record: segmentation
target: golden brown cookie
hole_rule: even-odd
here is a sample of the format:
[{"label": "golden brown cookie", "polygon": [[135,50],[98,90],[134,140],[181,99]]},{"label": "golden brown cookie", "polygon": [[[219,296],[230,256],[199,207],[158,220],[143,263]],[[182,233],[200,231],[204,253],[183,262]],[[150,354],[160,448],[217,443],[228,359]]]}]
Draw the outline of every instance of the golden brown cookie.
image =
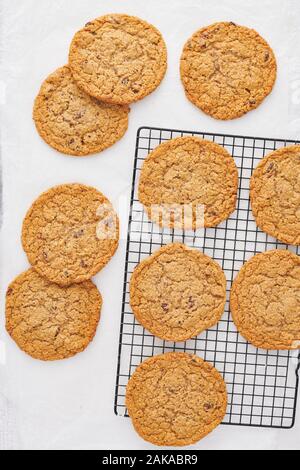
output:
[{"label": "golden brown cookie", "polygon": [[[163,143],[154,149],[147,157],[142,167],[139,185],[139,200],[145,206],[149,218],[163,227],[193,229],[201,227],[214,227],[229,217],[231,213],[235,210],[238,186],[238,171],[233,158],[224,148],[217,144],[192,136],[176,138]],[[204,222],[203,219],[203,206],[204,208]]]},{"label": "golden brown cookie", "polygon": [[152,357],[138,366],[128,383],[126,394],[126,405],[136,431],[143,439],[159,446],[185,446],[195,443],[209,434],[221,423],[225,415],[227,406],[227,396],[226,385],[220,374],[213,366],[194,355],[177,352]]},{"label": "golden brown cookie", "polygon": [[58,69],[47,78],[43,83],[34,104],[33,117],[39,134],[50,146],[63,153],[75,156],[83,156],[99,152],[111,146],[123,136],[128,126],[128,120],[129,106],[112,105],[101,102],[89,96],[76,85],[68,65]]},{"label": "golden brown cookie", "polygon": [[84,350],[93,339],[100,317],[102,298],[96,286],[90,281],[72,285],[68,287],[62,287],[48,281],[37,273],[33,268],[18,276],[10,285],[6,295],[6,329],[19,348],[34,358],[46,361],[60,360],[70,357]]},{"label": "golden brown cookie", "polygon": [[278,350],[300,349],[300,257],[286,250],[273,250],[255,256],[245,263],[233,283],[231,291],[230,305],[233,319],[239,331],[243,337],[258,348]]},{"label": "golden brown cookie", "polygon": [[114,254],[118,245],[119,235],[119,220],[111,204],[105,196],[94,188],[79,184],[66,184],[51,188],[38,197],[29,210],[23,223],[22,236],[23,247],[30,263],[40,274],[49,280],[64,286],[84,281],[89,279],[104,267]]},{"label": "golden brown cookie", "polygon": [[79,86],[90,95],[107,103],[128,104],[140,100],[155,90],[163,79],[167,66],[167,52],[165,43],[161,34],[154,26],[136,17],[122,14],[110,14],[98,18],[86,24],[84,28],[75,34],[70,49],[69,62],[74,78]]},{"label": "golden brown cookie", "polygon": [[273,52],[268,44],[255,30],[240,26],[232,22],[220,22],[201,29],[194,34],[186,43],[182,53],[180,66],[181,78],[187,98],[204,112],[217,119],[227,120],[239,117],[258,106],[271,91],[274,85],[277,71],[276,60]]},{"label": "golden brown cookie", "polygon": [[191,249],[181,243],[175,243],[164,246],[137,266],[132,275],[130,285],[130,303],[137,320],[154,335],[169,341],[184,341],[215,325],[220,319],[224,310],[226,299],[226,280],[223,272],[219,265],[208,256],[195,249]]},{"label": "golden brown cookie", "polygon": [[271,153],[263,159],[253,173],[250,184],[250,195],[253,215],[259,228],[268,234],[287,244],[300,245],[300,144],[282,148]]}]

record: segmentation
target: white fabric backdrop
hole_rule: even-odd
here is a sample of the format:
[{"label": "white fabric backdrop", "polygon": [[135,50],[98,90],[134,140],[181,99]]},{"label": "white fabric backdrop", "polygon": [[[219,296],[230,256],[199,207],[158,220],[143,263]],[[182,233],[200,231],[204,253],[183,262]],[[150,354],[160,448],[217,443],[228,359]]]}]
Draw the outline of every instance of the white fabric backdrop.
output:
[{"label": "white fabric backdrop", "polygon": [[[102,191],[114,202],[121,193],[129,197],[136,132],[139,126],[146,125],[274,137],[300,138],[300,31],[297,23],[300,15],[300,3],[296,0],[256,0],[245,2],[237,0],[95,0],[1,0],[2,28],[0,96],[2,129],[1,139],[4,194],[4,219],[2,228],[0,356],[0,448],[48,449],[78,448],[91,449],[147,449],[152,448],[136,436],[129,420],[114,416],[113,405],[118,343],[125,247],[123,241],[114,259],[95,280],[105,298],[101,323],[92,345],[83,353],[69,360],[49,364],[36,361],[20,352],[4,331],[4,294],[7,284],[28,266],[20,241],[21,223],[27,208],[42,191],[55,184],[77,181],[93,185]],[[157,26],[163,34],[168,45],[169,63],[167,75],[160,88],[146,99],[132,106],[129,130],[120,142],[100,155],[84,159],[73,159],[57,153],[41,141],[34,127],[31,117],[33,100],[43,79],[52,71],[67,62],[68,47],[73,34],[89,20],[108,12],[124,12],[142,17]],[[255,28],[266,38],[274,49],[278,60],[278,78],[273,92],[258,109],[239,119],[228,122],[215,121],[204,114],[186,100],[179,78],[178,68],[180,53],[185,40],[199,27],[221,20],[229,20]],[[194,447],[200,449],[299,448],[300,413],[296,427],[290,431],[232,427],[220,427],[210,436]],[[127,225],[126,214],[123,218],[123,229]]]}]

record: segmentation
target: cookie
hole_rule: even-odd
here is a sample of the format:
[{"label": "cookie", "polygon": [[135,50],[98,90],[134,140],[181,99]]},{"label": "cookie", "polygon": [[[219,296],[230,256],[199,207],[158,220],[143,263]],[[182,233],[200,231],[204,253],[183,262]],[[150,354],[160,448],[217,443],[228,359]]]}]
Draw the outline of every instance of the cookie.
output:
[{"label": "cookie", "polygon": [[232,285],[230,303],[233,319],[239,331],[244,338],[258,348],[274,350],[283,350],[300,349],[300,257],[286,250],[273,250],[254,256],[243,266]]},{"label": "cookie", "polygon": [[51,188],[38,197],[29,210],[23,223],[22,236],[23,247],[31,264],[39,274],[51,281],[63,286],[81,282],[89,279],[104,267],[112,257],[118,246],[119,234],[119,220],[111,204],[105,196],[94,188],[79,184],[66,184]]},{"label": "cookie", "polygon": [[84,28],[75,34],[69,53],[69,64],[78,86],[90,95],[104,102],[124,105],[140,100],[155,90],[163,79],[167,66],[167,52],[165,43],[161,34],[154,26],[136,17],[122,14],[110,14],[98,18],[86,24]]},{"label": "cookie", "polygon": [[168,341],[184,341],[215,325],[220,319],[224,310],[226,299],[226,280],[223,272],[219,265],[208,256],[195,249],[191,249],[181,243],[175,243],[164,246],[137,266],[132,275],[130,285],[130,303],[137,320],[154,335]]},{"label": "cookie", "polygon": [[72,285],[68,287],[61,287],[43,278],[35,270],[31,269],[18,276],[9,286],[6,296],[6,328],[9,334],[19,347],[23,351],[36,359],[47,361],[59,360],[71,357],[85,349],[94,337],[99,320],[102,303],[101,295],[95,285],[90,281]]},{"label": "cookie", "polygon": [[253,173],[250,184],[250,194],[252,210],[254,217],[259,228],[268,234],[287,244],[300,245],[300,145],[292,145],[294,146],[284,147],[271,153],[263,159]]},{"label": "cookie", "polygon": [[196,229],[200,227],[214,227],[229,217],[231,213],[235,210],[238,186],[238,171],[233,158],[224,148],[215,143],[198,138],[189,136],[176,138],[163,143],[157,147],[149,154],[144,163],[141,172],[139,186],[139,200],[144,205],[150,219],[163,227],[190,229]]},{"label": "cookie", "polygon": [[38,132],[45,142],[55,149],[65,154],[76,156],[84,156],[102,151],[111,146],[123,136],[128,126],[128,119],[129,107],[103,103],[89,96],[77,86],[71,74],[69,67],[65,66],[58,69],[47,78],[43,83],[34,104],[33,116]]},{"label": "cookie", "polygon": [[181,78],[187,98],[204,112],[214,118],[225,120],[237,118],[257,107],[272,90],[276,79],[277,67],[274,53],[268,44],[255,30],[240,26],[232,22],[220,22],[201,29],[194,34],[187,42],[184,47],[181,58],[180,67]]},{"label": "cookie", "polygon": [[185,446],[195,443],[209,434],[221,423],[225,415],[227,406],[227,396],[226,385],[220,374],[213,366],[194,355],[178,352],[174,352],[152,357],[138,366],[128,383],[126,393],[126,405],[136,431],[143,439],[159,446]]}]

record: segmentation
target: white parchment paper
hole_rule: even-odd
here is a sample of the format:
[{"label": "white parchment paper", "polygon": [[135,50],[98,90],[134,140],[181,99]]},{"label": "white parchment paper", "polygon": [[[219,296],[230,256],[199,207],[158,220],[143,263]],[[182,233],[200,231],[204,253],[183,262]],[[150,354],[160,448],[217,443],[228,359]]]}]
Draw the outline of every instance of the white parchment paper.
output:
[{"label": "white parchment paper", "polygon": [[[113,409],[125,251],[125,241],[121,242],[119,250],[111,262],[95,279],[104,297],[101,323],[94,341],[85,352],[69,360],[49,364],[35,361],[21,352],[4,331],[4,294],[8,283],[28,266],[20,241],[22,219],[33,200],[43,191],[56,184],[76,181],[96,186],[116,204],[121,194],[125,209],[129,201],[136,132],[139,126],[146,125],[193,130],[288,138],[300,138],[300,3],[296,0],[256,0],[244,2],[236,0],[84,0],[1,0],[1,78],[0,85],[3,200],[3,222],[1,232],[1,264],[0,383],[0,448],[40,449],[148,449],[152,446],[143,442],[135,433],[129,420],[114,416]],[[59,154],[46,145],[38,136],[31,118],[33,100],[43,79],[55,69],[67,62],[69,44],[74,33],[90,19],[111,12],[124,12],[142,17],[157,26],[164,35],[168,47],[169,61],[167,76],[157,91],[131,108],[129,131],[119,143],[97,156],[76,159]],[[266,38],[274,49],[278,62],[278,78],[273,92],[258,109],[237,120],[226,122],[216,121],[203,114],[186,99],[180,82],[178,70],[180,53],[185,40],[199,27],[219,20],[229,20],[254,28]],[[255,449],[300,448],[300,413],[295,428],[289,431],[221,426],[210,436],[193,447],[200,449]],[[120,208],[123,230],[127,227],[127,213]]]}]

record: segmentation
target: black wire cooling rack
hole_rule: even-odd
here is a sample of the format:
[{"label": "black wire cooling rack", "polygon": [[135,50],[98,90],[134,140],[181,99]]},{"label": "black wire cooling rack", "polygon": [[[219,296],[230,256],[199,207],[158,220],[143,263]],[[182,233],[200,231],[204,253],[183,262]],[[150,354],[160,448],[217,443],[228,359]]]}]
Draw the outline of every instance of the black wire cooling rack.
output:
[{"label": "black wire cooling rack", "polygon": [[[125,396],[127,382],[136,367],[148,357],[170,351],[184,351],[196,354],[213,364],[223,375],[228,386],[229,401],[227,414],[223,424],[283,428],[292,428],[295,421],[300,363],[300,352],[282,351],[267,351],[258,349],[246,342],[238,333],[230,317],[228,298],[224,314],[217,326],[184,343],[166,342],[155,337],[138,324],[131,310],[129,302],[129,284],[131,273],[137,264],[163,245],[175,241],[183,242],[190,246],[197,247],[220,263],[227,277],[227,293],[228,297],[232,281],[244,262],[257,253],[276,248],[288,249],[300,255],[300,248],[284,245],[260,231],[255,224],[250,208],[249,195],[249,181],[253,170],[264,155],[283,146],[295,144],[300,142],[288,140],[237,136],[144,127],[138,130],[136,145],[126,258],[116,387],[115,402],[115,414],[126,417]],[[196,135],[224,146],[234,157],[239,170],[239,192],[237,210],[228,220],[217,227],[187,233],[180,230],[162,229],[149,221],[137,197],[137,192],[140,170],[145,158],[151,150],[164,141],[184,135]]]}]

